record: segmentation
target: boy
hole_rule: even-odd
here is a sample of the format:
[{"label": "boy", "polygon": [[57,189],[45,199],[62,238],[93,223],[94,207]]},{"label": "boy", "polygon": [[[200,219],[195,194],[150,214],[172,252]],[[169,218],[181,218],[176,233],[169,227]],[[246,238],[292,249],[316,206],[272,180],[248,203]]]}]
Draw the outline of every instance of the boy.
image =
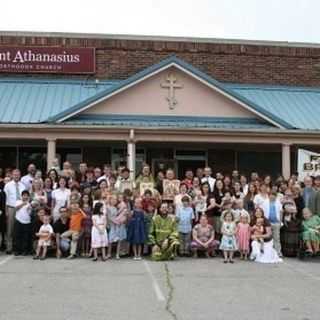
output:
[{"label": "boy", "polygon": [[[47,249],[51,244],[51,240],[53,233],[53,229],[51,225],[50,224],[50,216],[48,215],[44,215],[43,218],[43,224],[40,228],[39,232],[35,235],[39,238],[37,247],[36,252],[36,254],[33,259],[36,260],[40,258],[40,259],[40,260],[44,260],[46,259]],[[41,258],[40,256],[41,251],[42,249],[42,253]]]},{"label": "boy", "polygon": [[79,204],[78,202],[71,202],[70,206],[71,214],[69,228],[69,230],[63,233],[61,236],[62,239],[70,239],[71,237],[71,243],[70,254],[67,259],[72,259],[76,258],[77,245],[82,227],[82,220],[86,218],[87,217],[85,213],[80,209]]},{"label": "boy", "polygon": [[15,223],[14,227],[15,239],[15,256],[26,255],[30,254],[31,250],[31,212],[30,195],[28,191],[24,190],[21,194],[21,200],[17,200],[15,209],[16,209]]},{"label": "boy", "polygon": [[189,252],[191,240],[192,222],[195,218],[193,209],[190,205],[190,200],[189,196],[183,196],[181,200],[183,206],[179,206],[176,213],[176,218],[178,222],[178,228],[180,240],[180,255],[182,256],[186,255],[185,256],[189,255],[190,252]]}]

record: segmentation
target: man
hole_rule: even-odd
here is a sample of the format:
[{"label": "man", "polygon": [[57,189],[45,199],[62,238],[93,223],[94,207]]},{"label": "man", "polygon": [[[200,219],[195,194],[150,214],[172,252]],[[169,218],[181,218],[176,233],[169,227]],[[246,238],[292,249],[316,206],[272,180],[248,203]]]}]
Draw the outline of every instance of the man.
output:
[{"label": "man", "polygon": [[79,172],[77,172],[76,177],[77,177],[77,181],[80,183],[84,182],[86,179],[86,172],[88,168],[87,165],[87,163],[83,162],[82,161],[79,165]]},{"label": "man", "polygon": [[61,236],[63,234],[67,231],[69,230],[69,222],[70,222],[69,218],[68,209],[65,207],[61,207],[59,211],[61,216],[60,217],[54,224],[53,227],[55,235],[56,245],[56,257],[59,258],[65,253],[69,252],[70,248],[70,240],[68,239],[62,239]]},{"label": "man", "polygon": [[210,188],[210,192],[212,192],[214,191],[214,187],[216,179],[215,180],[212,176],[211,178],[212,171],[210,167],[205,167],[204,170],[204,176],[201,181],[201,183],[205,183],[206,182],[208,183]]},{"label": "man", "polygon": [[179,237],[175,220],[168,216],[168,204],[164,202],[160,207],[159,214],[154,217],[151,224],[149,235],[149,241],[152,246],[152,259],[156,261],[169,260],[174,259],[177,253],[177,249],[179,245]]},{"label": "man", "polygon": [[15,220],[16,208],[16,204],[18,200],[21,200],[21,194],[26,188],[24,184],[20,181],[21,173],[19,169],[12,170],[12,180],[5,185],[4,190],[6,197],[6,205],[7,227],[7,237],[6,241],[7,245],[7,254],[12,254],[13,244],[13,233]]},{"label": "man", "polygon": [[259,176],[257,172],[252,172],[250,176],[250,182],[256,182],[259,178]]},{"label": "man", "polygon": [[[97,182],[98,184],[100,180],[99,178],[102,176],[101,168],[97,166],[96,166],[93,171],[94,173],[94,178]],[[102,177],[101,180],[103,179]]]},{"label": "man", "polygon": [[4,185],[5,187],[4,181],[0,181],[0,233],[1,241],[0,250],[3,251],[5,250],[5,239],[6,221],[5,211],[6,201],[6,195],[4,191]]},{"label": "man", "polygon": [[232,175],[232,182],[234,183],[239,181],[239,171],[237,170],[233,170]]},{"label": "man", "polygon": [[103,180],[106,180],[109,187],[110,183],[110,181],[109,180],[112,175],[112,166],[108,164],[105,164],[104,167],[103,171],[103,175],[101,177],[101,172],[100,175],[97,179],[97,181],[98,183]]},{"label": "man", "polygon": [[126,168],[122,169],[121,176],[116,182],[115,185],[115,189],[122,193],[125,191],[123,190],[128,190],[133,191],[133,190],[135,187],[135,183],[130,178],[130,171],[129,169],[125,167]]},{"label": "man", "polygon": [[316,193],[317,193],[313,187],[313,178],[309,176],[306,176],[304,179],[304,186],[305,186],[302,193],[305,204],[306,207],[310,209],[314,214],[315,212],[315,199]]},{"label": "man", "polygon": [[21,178],[21,182],[25,185],[26,190],[30,191],[31,190],[32,182],[33,182],[37,169],[36,171],[36,166],[32,163],[28,165],[27,170],[27,175],[26,175]]}]

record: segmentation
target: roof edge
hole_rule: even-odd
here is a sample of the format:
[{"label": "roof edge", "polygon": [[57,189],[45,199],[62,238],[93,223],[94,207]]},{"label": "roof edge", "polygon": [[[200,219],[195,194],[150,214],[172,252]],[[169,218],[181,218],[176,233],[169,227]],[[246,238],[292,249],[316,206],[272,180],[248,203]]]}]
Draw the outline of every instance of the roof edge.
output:
[{"label": "roof edge", "polygon": [[320,48],[320,43],[308,42],[283,41],[277,40],[262,40],[235,38],[194,37],[180,36],[152,35],[118,34],[90,33],[64,32],[38,31],[12,31],[0,30],[0,36],[33,37],[77,38],[84,39],[100,39],[123,40],[156,41],[179,42],[207,43],[228,44],[250,45],[263,46],[292,47]]}]

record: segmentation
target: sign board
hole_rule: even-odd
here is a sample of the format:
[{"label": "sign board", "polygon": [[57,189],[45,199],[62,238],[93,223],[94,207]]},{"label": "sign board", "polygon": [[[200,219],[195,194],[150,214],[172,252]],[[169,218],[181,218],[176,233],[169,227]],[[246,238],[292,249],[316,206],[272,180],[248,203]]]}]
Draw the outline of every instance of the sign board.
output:
[{"label": "sign board", "polygon": [[298,149],[298,166],[299,180],[302,181],[307,176],[315,176],[320,175],[320,154],[306,150],[302,149]]},{"label": "sign board", "polygon": [[95,48],[75,48],[53,47],[22,47],[0,46],[0,72],[13,73],[50,73],[73,74],[91,74],[95,73]]}]

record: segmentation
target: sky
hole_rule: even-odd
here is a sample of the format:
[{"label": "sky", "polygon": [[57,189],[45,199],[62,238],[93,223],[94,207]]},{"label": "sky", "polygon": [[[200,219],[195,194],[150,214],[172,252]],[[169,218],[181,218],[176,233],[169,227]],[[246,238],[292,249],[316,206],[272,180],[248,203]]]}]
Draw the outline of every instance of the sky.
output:
[{"label": "sky", "polygon": [[31,31],[118,34],[152,35],[240,39],[289,41],[298,42],[313,42],[320,43],[320,21],[319,17],[320,7],[320,0],[112,0],[14,0],[1,3],[0,31]]}]

